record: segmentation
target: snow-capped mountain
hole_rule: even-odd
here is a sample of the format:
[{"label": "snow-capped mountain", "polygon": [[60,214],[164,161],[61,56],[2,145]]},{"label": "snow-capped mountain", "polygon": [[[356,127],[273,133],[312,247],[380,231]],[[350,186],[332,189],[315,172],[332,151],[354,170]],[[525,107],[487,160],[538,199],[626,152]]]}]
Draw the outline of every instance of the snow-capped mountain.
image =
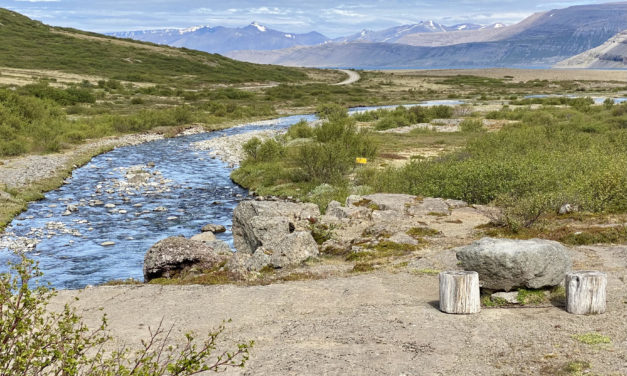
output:
[{"label": "snow-capped mountain", "polygon": [[246,27],[238,28],[199,26],[183,29],[164,29],[109,33],[116,37],[133,39],[178,47],[182,47],[214,53],[224,53],[235,50],[268,50],[288,48],[296,46],[308,46],[320,44],[330,40],[322,34],[315,32],[303,34],[288,33],[271,29],[256,22],[252,23]]},{"label": "snow-capped mountain", "polygon": [[395,43],[405,36],[408,35],[426,33],[435,33],[478,30],[486,28],[492,28],[506,26],[502,24],[486,25],[481,25],[469,23],[447,26],[431,20],[427,20],[414,24],[404,25],[376,31],[372,30],[363,30],[358,33],[344,37],[334,39],[333,42],[370,42]]}]

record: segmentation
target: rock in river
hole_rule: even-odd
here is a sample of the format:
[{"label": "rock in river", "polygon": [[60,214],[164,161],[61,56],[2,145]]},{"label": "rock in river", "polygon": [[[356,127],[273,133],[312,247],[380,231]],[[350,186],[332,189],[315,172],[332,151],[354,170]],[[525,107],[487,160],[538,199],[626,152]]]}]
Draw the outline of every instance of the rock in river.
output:
[{"label": "rock in river", "polygon": [[531,288],[535,289],[550,286],[557,286],[564,278],[566,273],[571,270],[572,262],[567,248],[557,242],[539,239],[523,240],[484,238],[456,251],[458,257],[464,270],[478,272],[482,287],[494,290],[503,290],[508,291],[517,287]]}]

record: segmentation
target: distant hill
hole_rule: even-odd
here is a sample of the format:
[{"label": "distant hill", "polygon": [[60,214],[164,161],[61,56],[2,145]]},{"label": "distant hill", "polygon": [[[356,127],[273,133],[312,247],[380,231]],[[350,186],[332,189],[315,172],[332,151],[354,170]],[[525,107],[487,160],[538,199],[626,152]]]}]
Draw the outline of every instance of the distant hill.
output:
[{"label": "distant hill", "polygon": [[[503,28],[452,33],[431,33],[441,35],[446,34],[451,36],[450,44],[431,47],[400,44],[401,40],[406,42],[409,36],[399,39],[399,44],[381,43],[335,43],[312,47],[298,47],[286,50],[270,51],[238,51],[226,55],[241,60],[295,66],[340,67],[359,67],[364,68],[387,67],[425,67],[442,68],[449,67],[522,66],[550,66],[560,61],[602,44],[620,31],[627,29],[627,2],[615,3],[578,6],[536,14],[518,24]],[[478,40],[462,36],[480,32],[485,34]]]},{"label": "distant hill", "polygon": [[627,30],[625,30],[610,39],[602,45],[584,52],[578,55],[574,56],[555,65],[556,68],[596,68],[627,69]]},{"label": "distant hill", "polygon": [[288,33],[271,29],[254,22],[247,26],[240,28],[231,28],[219,26],[215,27],[201,26],[184,29],[168,29],[124,32],[110,33],[110,35],[122,38],[127,38],[178,47],[183,47],[208,52],[221,54],[235,50],[269,50],[287,48],[295,46],[302,46],[317,45],[331,40],[318,32],[312,32],[305,34]]},{"label": "distant hill", "polygon": [[119,39],[98,34],[71,29],[48,26],[40,22],[32,20],[18,13],[0,8],[0,66],[15,68],[52,70],[132,81],[161,82],[176,82],[179,86],[189,82],[200,83],[209,82],[295,81],[306,77],[301,71],[290,68],[263,66],[237,61],[218,55],[183,49],[160,46],[148,43]]}]

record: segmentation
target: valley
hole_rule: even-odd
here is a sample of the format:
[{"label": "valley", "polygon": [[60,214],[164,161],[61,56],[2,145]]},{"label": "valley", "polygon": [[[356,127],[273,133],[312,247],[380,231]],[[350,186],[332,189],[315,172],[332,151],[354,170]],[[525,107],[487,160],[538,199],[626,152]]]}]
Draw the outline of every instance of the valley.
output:
[{"label": "valley", "polygon": [[[90,374],[88,367],[109,367],[109,374],[137,374],[119,367],[157,342],[181,345],[162,354],[182,352],[187,375],[199,366],[185,333],[209,334],[212,357],[235,346],[231,375],[353,374],[444,375],[623,375],[627,361],[627,75],[620,69],[626,3],[584,5],[538,13],[515,25],[423,22],[329,39],[323,34],[280,32],[255,22],[245,27],[167,28],[107,35],[48,25],[0,8],[0,87],[0,299],[0,340],[29,343],[24,349],[75,346],[100,327],[108,337],[100,342],[51,355],[70,363],[90,351],[103,355],[104,362],[78,364],[74,375]],[[439,273],[467,268],[459,253],[490,238],[522,245],[529,239],[562,250],[565,270],[601,270],[607,278],[606,312],[597,316],[568,314],[569,287],[563,282],[533,285],[529,281],[555,272],[556,259],[542,259],[529,248],[519,273],[516,262],[482,262],[499,270],[496,276],[480,275],[481,280],[521,277],[526,283],[504,289],[481,285],[479,314],[444,314],[439,308]],[[57,326],[41,327],[48,316],[70,334],[52,345],[30,341],[32,330],[56,335]],[[162,352],[137,361],[144,375],[175,374],[176,362],[155,372]],[[0,373],[15,374],[20,365],[14,349],[0,353]],[[21,301],[39,320],[6,326]],[[109,363],[108,356],[125,345],[128,351]],[[582,69],[539,69],[563,61],[558,65]],[[197,356],[205,363],[209,352]]]}]

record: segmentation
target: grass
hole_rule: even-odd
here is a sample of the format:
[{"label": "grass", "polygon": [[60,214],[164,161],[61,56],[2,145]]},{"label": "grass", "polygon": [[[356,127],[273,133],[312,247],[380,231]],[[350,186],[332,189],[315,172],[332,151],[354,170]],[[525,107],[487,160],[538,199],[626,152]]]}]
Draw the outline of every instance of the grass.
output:
[{"label": "grass", "polygon": [[578,334],[571,336],[577,341],[587,345],[600,345],[611,344],[611,337],[603,335],[599,333],[593,332],[588,333]]}]

